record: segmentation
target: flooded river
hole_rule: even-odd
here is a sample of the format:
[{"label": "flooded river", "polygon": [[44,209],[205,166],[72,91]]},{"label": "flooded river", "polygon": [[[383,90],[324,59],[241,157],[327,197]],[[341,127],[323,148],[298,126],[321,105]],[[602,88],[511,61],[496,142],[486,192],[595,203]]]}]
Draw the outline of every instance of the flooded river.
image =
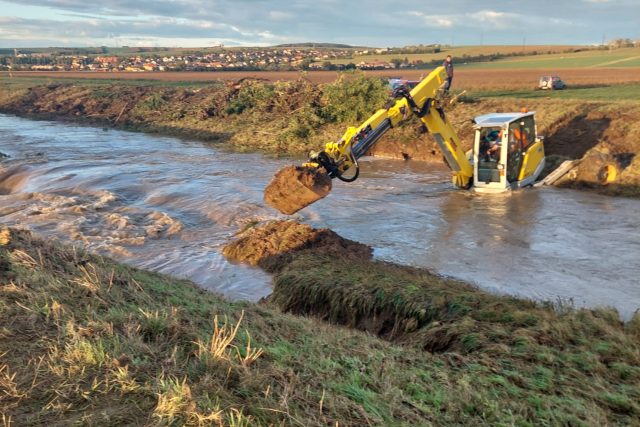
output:
[{"label": "flooded river", "polygon": [[[193,280],[206,288],[234,298],[256,300],[270,293],[270,276],[258,269],[228,263],[220,254],[222,245],[234,232],[250,221],[280,217],[262,204],[262,190],[275,171],[288,162],[254,154],[239,154],[198,142],[50,122],[35,121],[0,115],[0,152],[12,156],[0,164],[0,223],[26,227],[40,234],[75,243],[133,265]],[[361,179],[351,184],[336,182],[331,196],[302,211],[297,217],[314,225],[331,228],[343,236],[373,246],[376,258],[427,268],[438,273],[467,280],[493,292],[514,294],[537,299],[570,301],[577,306],[615,306],[627,319],[640,304],[640,200],[606,197],[584,192],[548,188],[520,191],[504,195],[479,195],[452,189],[448,182],[448,171],[419,163],[365,159]]]}]

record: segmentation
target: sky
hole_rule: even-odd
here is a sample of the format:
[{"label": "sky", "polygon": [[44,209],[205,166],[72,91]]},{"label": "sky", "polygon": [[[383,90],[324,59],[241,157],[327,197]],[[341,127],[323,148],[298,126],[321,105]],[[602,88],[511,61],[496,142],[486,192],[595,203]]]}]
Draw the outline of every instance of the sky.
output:
[{"label": "sky", "polygon": [[423,1],[406,0],[401,2],[375,0],[350,1],[328,0],[83,0],[0,0],[0,47],[101,46],[166,46],[201,47],[222,44],[226,46],[263,46],[300,42],[320,42],[343,43],[358,46],[387,47],[436,43],[456,45],[532,44],[594,44],[614,38],[640,39],[640,0],[521,0],[516,2],[504,0],[473,1],[469,0]]}]

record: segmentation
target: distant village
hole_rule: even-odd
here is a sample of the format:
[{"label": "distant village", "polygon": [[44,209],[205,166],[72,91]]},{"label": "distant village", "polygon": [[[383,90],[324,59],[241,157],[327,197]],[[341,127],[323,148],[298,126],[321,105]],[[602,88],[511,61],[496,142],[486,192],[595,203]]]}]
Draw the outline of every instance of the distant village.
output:
[{"label": "distant village", "polygon": [[[62,52],[39,52],[21,51],[17,49],[0,56],[0,71],[84,71],[107,72],[158,72],[171,71],[288,70],[305,70],[386,69],[407,68],[418,65],[407,60],[390,56],[389,60],[379,60],[358,61],[357,56],[402,54],[407,48],[393,49],[388,48],[378,49],[338,49],[290,48],[238,49],[222,48],[212,52],[180,54],[174,53],[170,54],[138,53],[132,55],[112,54],[82,54]],[[419,51],[432,53],[440,50],[433,47],[424,47]]]},{"label": "distant village", "polygon": [[[105,47],[81,48],[0,49],[0,71],[80,71],[103,72],[156,72],[179,71],[265,71],[310,70],[351,70],[356,69],[369,70],[415,68],[431,68],[443,59],[423,61],[411,54],[428,54],[439,53],[451,47],[437,45],[422,45],[391,48],[356,48],[343,45],[302,46],[282,46],[259,48],[236,48],[220,46],[200,49],[142,48],[109,48]],[[505,57],[538,54],[535,50],[525,51],[503,53],[481,53],[473,56],[463,55],[458,59],[464,62],[483,62],[497,60]],[[614,39],[603,45],[564,48],[567,53],[590,49],[609,49],[640,46],[640,40]]]}]

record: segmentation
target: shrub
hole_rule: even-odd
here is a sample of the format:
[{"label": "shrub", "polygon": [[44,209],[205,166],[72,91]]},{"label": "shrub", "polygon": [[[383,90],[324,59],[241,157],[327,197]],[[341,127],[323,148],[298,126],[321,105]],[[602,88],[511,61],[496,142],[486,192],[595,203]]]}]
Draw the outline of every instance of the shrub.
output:
[{"label": "shrub", "polygon": [[273,98],[275,90],[272,84],[267,84],[260,82],[252,82],[240,88],[237,92],[229,101],[225,111],[228,114],[240,114],[247,110],[262,106],[264,108],[267,103]]},{"label": "shrub", "polygon": [[150,110],[154,111],[160,109],[166,102],[163,97],[163,96],[157,93],[154,93],[148,97],[140,103],[140,107],[145,110]]},{"label": "shrub", "polygon": [[324,120],[331,122],[349,123],[354,125],[366,118],[376,110],[382,107],[388,98],[388,89],[386,84],[383,79],[366,77],[362,74],[356,74],[355,78],[345,78],[344,75],[335,83],[324,86],[323,91],[323,96],[324,106],[320,112]]}]

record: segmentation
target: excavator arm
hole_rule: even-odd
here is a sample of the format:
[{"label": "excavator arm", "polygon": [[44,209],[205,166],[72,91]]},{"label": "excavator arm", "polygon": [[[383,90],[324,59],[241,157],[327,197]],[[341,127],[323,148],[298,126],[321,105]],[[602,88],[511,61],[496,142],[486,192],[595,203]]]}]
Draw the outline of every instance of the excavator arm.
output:
[{"label": "excavator arm", "polygon": [[[349,127],[339,141],[327,143],[324,150],[318,153],[312,153],[308,162],[302,168],[281,170],[265,190],[265,202],[284,213],[290,214],[326,196],[330,190],[330,185],[317,185],[317,179],[324,180],[317,170],[323,170],[331,178],[337,178],[346,182],[353,182],[359,175],[358,159],[365,155],[387,131],[407,120],[412,116],[417,116],[435,139],[447,162],[451,169],[453,182],[457,187],[468,188],[472,184],[473,168],[466,156],[456,132],[448,121],[441,104],[439,95],[446,79],[445,67],[438,67],[410,91],[403,87],[398,88],[394,93],[393,104],[388,108],[379,110],[358,127]],[[303,192],[305,197],[299,197]]]}]

